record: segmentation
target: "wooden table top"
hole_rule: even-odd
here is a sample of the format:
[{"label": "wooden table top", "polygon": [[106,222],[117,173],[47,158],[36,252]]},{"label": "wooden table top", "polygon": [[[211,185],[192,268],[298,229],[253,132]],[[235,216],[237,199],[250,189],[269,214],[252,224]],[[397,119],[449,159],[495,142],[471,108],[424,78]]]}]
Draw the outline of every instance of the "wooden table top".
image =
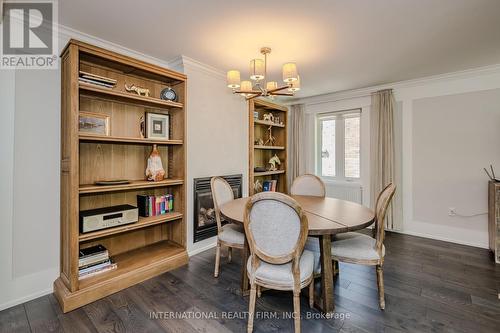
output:
[{"label": "wooden table top", "polygon": [[[291,196],[300,204],[308,219],[309,235],[321,235],[342,233],[362,229],[372,224],[375,217],[373,210],[359,204],[334,198],[306,196]],[[237,223],[243,223],[246,204],[249,198],[238,198],[221,206],[221,213],[228,219]]]}]

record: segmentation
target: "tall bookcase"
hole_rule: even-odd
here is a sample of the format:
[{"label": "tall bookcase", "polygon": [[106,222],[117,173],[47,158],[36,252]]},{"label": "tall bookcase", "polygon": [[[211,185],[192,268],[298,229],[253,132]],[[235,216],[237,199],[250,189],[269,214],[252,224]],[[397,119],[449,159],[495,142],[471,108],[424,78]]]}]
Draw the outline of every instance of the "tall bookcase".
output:
[{"label": "tall bookcase", "polygon": [[[284,106],[267,101],[263,99],[252,99],[249,102],[249,195],[255,194],[254,186],[256,181],[259,180],[261,184],[266,180],[277,180],[277,192],[287,193],[287,154],[288,108]],[[281,162],[276,171],[265,171],[255,172],[254,167],[262,167],[269,168],[268,161],[276,154],[279,158]],[[262,139],[264,143],[268,140],[268,130],[270,126],[275,140],[273,144],[256,144],[255,140]],[[272,113],[274,117],[279,117],[280,121],[279,123],[264,120],[264,114]]]},{"label": "tall bookcase", "polygon": [[[61,109],[61,251],[60,276],[54,283],[54,292],[64,312],[69,311],[147,279],[187,263],[185,210],[186,144],[186,75],[172,71],[72,39],[62,52]],[[123,204],[137,205],[137,194],[155,195],[172,194],[174,198],[174,211],[163,215],[151,217],[140,217],[138,222],[88,233],[79,233],[79,211]],[[97,244],[105,245],[118,267],[114,270],[83,279],[78,277],[78,263],[79,249]],[[141,136],[140,125],[141,118],[147,112],[169,114],[170,141],[146,139]],[[79,112],[87,112],[109,116],[110,131],[106,136],[79,133]],[[145,167],[154,143],[158,145],[166,175],[165,180],[154,182],[145,180]],[[79,82],[79,70],[117,80],[115,88],[101,87],[97,85]],[[125,83],[150,89],[150,98],[125,91]],[[178,98],[176,102],[159,99],[160,91],[168,86],[175,91]],[[101,186],[95,185],[97,180],[124,179],[130,180],[129,184]]]}]

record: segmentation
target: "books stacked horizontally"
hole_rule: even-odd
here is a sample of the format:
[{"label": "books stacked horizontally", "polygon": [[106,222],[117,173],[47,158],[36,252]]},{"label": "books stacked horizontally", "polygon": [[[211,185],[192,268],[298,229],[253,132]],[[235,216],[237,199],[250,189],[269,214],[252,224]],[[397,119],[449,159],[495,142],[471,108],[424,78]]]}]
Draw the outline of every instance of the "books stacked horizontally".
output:
[{"label": "books stacked horizontally", "polygon": [[139,216],[143,217],[156,216],[168,213],[173,211],[173,202],[174,198],[172,194],[166,194],[161,196],[145,195],[137,195],[137,204],[139,211]]},{"label": "books stacked horizontally", "polygon": [[105,77],[90,73],[82,71],[79,71],[79,81],[109,88],[112,88],[116,86],[117,80]]},{"label": "books stacked horizontally", "polygon": [[277,180],[267,180],[263,181],[263,190],[264,192],[267,191],[275,192],[277,187]]},{"label": "books stacked horizontally", "polygon": [[79,250],[79,279],[82,279],[100,274],[117,268],[117,266],[109,256],[108,250],[103,246],[101,244]]}]

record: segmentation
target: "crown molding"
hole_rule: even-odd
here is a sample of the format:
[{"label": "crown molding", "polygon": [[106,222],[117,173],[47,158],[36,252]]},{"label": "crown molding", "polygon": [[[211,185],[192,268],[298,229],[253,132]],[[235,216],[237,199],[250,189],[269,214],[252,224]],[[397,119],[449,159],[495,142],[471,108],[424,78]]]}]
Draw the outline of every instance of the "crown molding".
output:
[{"label": "crown molding", "polygon": [[444,82],[454,80],[475,78],[488,75],[500,74],[500,64],[491,65],[459,71],[436,75],[384,84],[356,89],[335,92],[310,96],[291,100],[286,104],[307,104],[311,105],[334,102],[347,99],[357,98],[370,96],[372,92],[385,89],[398,89],[416,87],[434,83]]},{"label": "crown molding", "polygon": [[[146,54],[123,46],[103,39],[77,30],[60,24],[58,25],[59,31],[59,38],[63,38],[68,40],[72,38],[91,44],[108,49],[109,50],[129,56],[157,65],[171,69],[170,65],[171,61],[166,61]],[[65,45],[60,45],[61,50]]]},{"label": "crown molding", "polygon": [[225,80],[227,74],[222,70],[204,63],[193,58],[183,55],[176,57],[169,62],[170,66],[177,68],[182,66],[184,69],[187,68],[197,71],[202,72],[216,78]]}]

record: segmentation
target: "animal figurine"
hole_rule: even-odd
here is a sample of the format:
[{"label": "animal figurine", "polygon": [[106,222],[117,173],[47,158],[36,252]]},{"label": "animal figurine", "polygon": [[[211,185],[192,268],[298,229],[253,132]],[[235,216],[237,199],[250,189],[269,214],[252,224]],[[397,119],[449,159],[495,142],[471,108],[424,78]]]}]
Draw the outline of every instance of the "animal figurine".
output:
[{"label": "animal figurine", "polygon": [[145,173],[148,181],[162,181],[165,176],[165,171],[163,168],[161,158],[156,144],[154,144],[153,149],[147,161],[147,167]]},{"label": "animal figurine", "polygon": [[264,145],[264,141],[260,138],[256,140],[255,140],[254,144],[256,145],[260,145],[260,146]]},{"label": "animal figurine", "polygon": [[269,171],[276,171],[279,169],[276,166],[276,164],[280,165],[281,163],[281,162],[278,156],[276,154],[269,160],[268,164],[272,165],[271,166],[269,169]]},{"label": "animal figurine", "polygon": [[254,184],[254,192],[257,193],[262,192],[263,188],[262,184],[261,184],[260,180],[256,180]]},{"label": "animal figurine", "polygon": [[140,96],[150,97],[150,93],[149,89],[139,87],[134,84],[133,84],[129,86],[125,83],[125,88],[127,92],[134,92],[138,94]]},{"label": "animal figurine", "polygon": [[266,121],[270,122],[274,122],[274,115],[271,113],[267,113],[269,114],[264,114],[263,116],[263,120]]},{"label": "animal figurine", "polygon": [[268,145],[274,145],[276,139],[275,138],[272,134],[272,126],[268,126],[270,127],[267,129],[268,134],[268,138],[266,142],[265,141],[264,145],[270,144]]}]

